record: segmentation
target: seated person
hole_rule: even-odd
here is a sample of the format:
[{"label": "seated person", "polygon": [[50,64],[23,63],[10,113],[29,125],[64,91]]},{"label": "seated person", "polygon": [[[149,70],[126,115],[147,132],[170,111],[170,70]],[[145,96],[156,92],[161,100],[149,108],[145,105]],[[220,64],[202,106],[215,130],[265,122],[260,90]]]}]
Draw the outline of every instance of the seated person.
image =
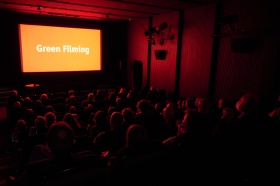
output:
[{"label": "seated person", "polygon": [[46,126],[46,121],[45,117],[39,115],[39,116],[36,117],[35,122],[35,126],[31,127],[29,130],[29,136],[38,135],[38,134],[47,133],[48,129]]},{"label": "seated person", "polygon": [[165,149],[163,145],[160,141],[152,140],[149,137],[148,132],[145,127],[138,124],[133,124],[127,129],[126,136],[126,142],[125,147],[121,149],[117,152],[115,156],[111,157],[108,161],[108,165],[107,176],[113,181],[119,183],[126,184],[131,183],[130,180],[134,180],[133,184],[136,185],[140,184],[144,185],[148,184],[163,185],[165,177],[164,175],[168,172],[165,168]]},{"label": "seated person", "polygon": [[[19,178],[15,179],[15,185],[41,185],[42,183],[51,182],[55,184],[59,183],[60,181],[68,185],[75,182],[79,182],[86,181],[79,173],[79,171],[87,170],[88,168],[92,168],[101,167],[104,171],[105,164],[101,156],[93,154],[90,156],[86,154],[79,156],[74,156],[72,152],[75,142],[75,135],[73,130],[66,122],[60,121],[62,122],[57,122],[52,125],[51,126],[48,132],[47,139],[47,146],[36,146],[37,153],[46,154],[46,158],[41,160],[34,161],[30,161],[27,167],[23,173]],[[94,173],[102,176],[102,171]],[[86,174],[90,177],[94,177],[94,174],[90,175]]]}]

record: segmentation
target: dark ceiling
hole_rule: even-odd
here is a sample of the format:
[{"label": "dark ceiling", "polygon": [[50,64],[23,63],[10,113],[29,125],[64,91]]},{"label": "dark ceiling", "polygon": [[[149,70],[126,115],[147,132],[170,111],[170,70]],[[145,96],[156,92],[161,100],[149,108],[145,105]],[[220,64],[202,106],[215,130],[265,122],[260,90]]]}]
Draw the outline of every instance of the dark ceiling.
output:
[{"label": "dark ceiling", "polygon": [[24,13],[29,14],[39,14],[44,15],[51,16],[74,17],[83,19],[98,20],[127,21],[142,18],[146,18],[154,16],[168,13],[173,11],[184,10],[195,6],[199,6],[217,2],[218,0],[0,0],[0,9],[3,9],[9,11]]}]

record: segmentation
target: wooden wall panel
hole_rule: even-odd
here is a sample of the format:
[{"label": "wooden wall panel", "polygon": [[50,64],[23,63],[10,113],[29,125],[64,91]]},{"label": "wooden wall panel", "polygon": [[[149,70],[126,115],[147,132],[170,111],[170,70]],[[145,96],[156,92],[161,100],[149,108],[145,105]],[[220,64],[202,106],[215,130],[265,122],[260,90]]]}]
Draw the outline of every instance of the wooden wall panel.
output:
[{"label": "wooden wall panel", "polygon": [[210,70],[213,38],[211,36],[214,30],[215,16],[215,5],[207,5],[209,6],[198,7],[190,9],[185,10],[184,18],[184,22],[182,42],[180,71],[179,94],[182,97],[194,97],[192,96],[206,97],[208,91]]},{"label": "wooden wall panel", "polygon": [[133,70],[134,66],[133,65],[133,61],[136,60],[142,61],[143,65],[143,75],[142,84],[145,85],[147,84],[147,71],[148,51],[148,43],[144,35],[144,31],[148,28],[149,20],[147,19],[141,19],[139,20],[131,21],[129,25],[128,32],[128,59],[127,72],[128,74],[127,83],[129,87],[133,87],[133,76],[134,78]]},{"label": "wooden wall panel", "polygon": [[[151,50],[151,70],[150,75],[151,79],[150,81],[150,85],[155,87],[157,89],[166,89],[167,93],[170,92],[174,92],[175,82],[175,78],[177,53],[178,31],[179,16],[179,12],[175,12],[168,14],[164,15],[156,16],[153,17],[152,25],[157,26],[163,22],[167,22],[168,26],[169,27],[165,29],[166,32],[171,33],[175,35],[175,38],[172,40],[168,40],[162,45],[158,44],[154,45],[152,45]],[[160,60],[156,59],[155,54],[155,50],[166,50],[167,52],[166,57],[164,60]]]},{"label": "wooden wall panel", "polygon": [[[215,99],[219,99],[221,97],[228,99],[235,100],[247,92],[252,92],[257,94],[262,98],[266,99],[273,95],[273,92],[275,80],[274,79],[276,71],[277,62],[279,62],[279,28],[278,24],[279,14],[275,5],[272,0],[264,1],[259,1],[249,0],[245,1],[241,0],[231,0],[225,2],[222,13],[222,17],[226,17],[235,14],[237,14],[239,18],[237,21],[230,24],[223,24],[220,29],[221,35],[219,45],[215,85]],[[233,50],[231,46],[232,39],[252,38],[256,41],[253,46],[252,51],[246,52],[235,51],[235,49],[239,50],[243,48],[242,44]]]}]

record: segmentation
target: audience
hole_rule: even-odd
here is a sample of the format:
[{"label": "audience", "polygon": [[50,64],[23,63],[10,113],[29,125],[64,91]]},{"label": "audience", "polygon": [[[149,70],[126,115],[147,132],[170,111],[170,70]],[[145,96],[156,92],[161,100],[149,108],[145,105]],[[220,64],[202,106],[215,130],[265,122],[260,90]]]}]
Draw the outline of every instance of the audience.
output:
[{"label": "audience", "polygon": [[[87,91],[84,100],[81,96],[78,103],[75,99],[80,92],[69,90],[67,100],[60,104],[63,112],[57,112],[57,102],[53,101],[53,97],[49,98],[43,93],[40,98],[34,102],[29,101],[28,96],[24,101],[16,90],[9,100],[7,122],[11,131],[7,131],[10,137],[11,152],[16,159],[16,185],[41,184],[41,181],[47,182],[61,179],[66,176],[64,171],[68,170],[72,178],[67,177],[68,181],[64,180],[65,184],[69,184],[70,180],[75,183],[74,178],[79,181],[88,180],[92,173],[95,180],[98,174],[102,179],[122,184],[129,184],[129,178],[134,180],[134,184],[149,185],[162,185],[168,182],[176,185],[181,183],[203,185],[209,184],[220,185],[245,185],[279,183],[276,170],[279,166],[280,144],[279,108],[275,107],[268,113],[262,111],[269,110],[264,108],[255,94],[246,93],[236,102],[220,98],[217,104],[208,98],[200,97],[184,98],[178,99],[173,96],[163,96],[152,87],[144,87],[140,89],[116,89],[106,90],[102,89]],[[84,168],[91,169],[91,173],[85,172]],[[58,171],[62,171],[61,176],[56,175]],[[80,172],[78,180],[76,169]],[[50,99],[47,104],[44,100]]]},{"label": "audience", "polygon": [[[255,94],[249,93],[245,93],[236,103],[236,108],[239,113],[239,117],[232,117],[232,109],[224,109],[223,116],[215,130],[213,137],[214,141],[214,147],[219,158],[215,160],[218,162],[216,166],[220,168],[219,174],[221,175],[219,180],[224,184],[229,184],[229,182],[239,184],[246,182],[252,183],[253,184],[273,181],[267,178],[274,174],[270,174],[272,170],[268,169],[267,170],[268,162],[276,165],[278,161],[273,162],[273,154],[275,154],[275,149],[279,149],[279,130],[276,131],[272,121],[268,116],[260,112],[261,109],[258,98]],[[232,161],[225,161],[230,158]],[[223,163],[227,162],[227,164]]]},{"label": "audience", "polygon": [[[65,122],[61,121],[53,124],[50,128],[48,132],[47,139],[47,146],[45,147],[40,145],[38,149],[44,152],[40,152],[49,154],[46,159],[43,159],[39,161],[31,161],[27,166],[24,172],[15,180],[14,185],[39,185],[43,184],[56,185],[62,184],[71,185],[86,185],[88,181],[95,177],[96,179],[100,178],[101,180],[105,178],[105,170],[106,164],[102,157],[95,154],[87,155],[82,154],[77,156],[73,154],[73,150],[75,143],[75,134],[73,129]],[[83,172],[89,169],[93,172]]]},{"label": "audience", "polygon": [[209,177],[211,172],[208,172],[210,168],[209,169],[210,155],[209,151],[210,143],[210,137],[204,133],[206,126],[201,116],[201,113],[194,110],[187,110],[182,122],[177,125],[178,129],[177,134],[163,141],[163,143],[167,150],[169,159],[166,165],[171,170],[168,176],[171,180],[174,180],[173,184],[178,184],[182,182],[186,184],[191,184],[203,185],[210,182]]}]

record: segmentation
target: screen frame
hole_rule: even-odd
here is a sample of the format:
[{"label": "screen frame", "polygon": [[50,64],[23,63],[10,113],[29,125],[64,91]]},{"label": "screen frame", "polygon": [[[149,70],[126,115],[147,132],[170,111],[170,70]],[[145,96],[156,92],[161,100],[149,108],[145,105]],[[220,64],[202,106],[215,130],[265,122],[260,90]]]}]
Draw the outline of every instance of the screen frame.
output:
[{"label": "screen frame", "polygon": [[[103,37],[102,39],[103,33],[102,28],[94,28],[84,27],[70,26],[66,26],[60,25],[60,26],[48,24],[38,24],[22,23],[18,23],[18,31],[19,39],[20,61],[21,73],[26,74],[45,74],[52,73],[50,74],[61,73],[68,74],[75,73],[79,73],[79,74],[83,73],[87,74],[88,73],[101,71],[103,70],[102,53],[103,49],[102,48],[102,43]],[[81,29],[89,31],[91,30],[95,31],[99,31],[99,69],[79,70],[65,70],[67,71],[62,70],[44,71],[43,70],[39,71],[31,71],[25,72],[23,69],[23,65],[24,61],[22,54],[23,54],[22,47],[22,37],[20,25],[25,25],[29,26],[54,28],[63,29],[61,28],[70,29]]]}]

